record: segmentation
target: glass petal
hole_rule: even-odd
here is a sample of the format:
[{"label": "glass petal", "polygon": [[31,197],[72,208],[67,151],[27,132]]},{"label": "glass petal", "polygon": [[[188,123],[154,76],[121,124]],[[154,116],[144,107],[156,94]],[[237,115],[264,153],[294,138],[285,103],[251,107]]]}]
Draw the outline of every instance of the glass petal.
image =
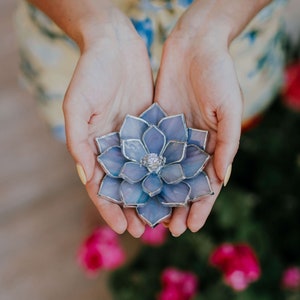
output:
[{"label": "glass petal", "polygon": [[123,181],[121,185],[120,191],[121,197],[123,201],[125,207],[135,207],[145,205],[149,198],[149,196],[145,193],[143,191],[141,183],[139,183],[131,184],[125,181]]},{"label": "glass petal", "polygon": [[188,144],[193,144],[197,146],[198,146],[204,150],[205,150],[207,140],[208,132],[208,131],[201,130],[190,128],[188,130]]},{"label": "glass petal", "polygon": [[122,202],[120,194],[120,186],[123,180],[122,179],[114,178],[110,177],[106,175],[103,179],[99,190],[98,195],[107,199],[111,201],[116,203],[121,204]]},{"label": "glass petal", "polygon": [[128,139],[129,140],[124,140],[122,143],[122,151],[124,156],[128,159],[139,163],[143,157],[147,154],[147,152],[144,146],[140,140]]},{"label": "glass petal", "polygon": [[164,184],[163,188],[161,192],[158,196],[161,201],[163,205],[166,205],[171,207],[182,206],[186,205],[190,195],[191,190],[190,186],[183,182],[180,182],[180,183],[172,185]]},{"label": "glass petal", "polygon": [[167,142],[172,140],[173,141],[186,142],[188,137],[187,131],[188,132],[184,118],[183,114],[179,114],[181,115],[169,116],[164,118],[159,122],[158,126],[160,130],[164,133],[167,139]]},{"label": "glass petal", "polygon": [[166,142],[166,138],[162,132],[155,126],[152,126],[147,129],[143,136],[143,141],[149,152],[150,153],[155,153],[159,155],[164,147]]},{"label": "glass petal", "polygon": [[140,181],[147,175],[148,171],[145,167],[137,163],[133,162],[129,162],[125,163],[120,172],[119,176],[130,183],[136,183]]},{"label": "glass petal", "polygon": [[171,164],[166,166],[161,170],[160,175],[164,181],[168,184],[175,184],[180,182],[185,179],[184,175],[183,170],[180,164]]},{"label": "glass petal", "polygon": [[166,164],[175,163],[175,162],[179,162],[184,159],[185,155],[186,143],[183,142],[171,141],[166,145],[165,151],[164,149],[163,155],[166,159]]},{"label": "glass petal", "polygon": [[194,145],[188,145],[186,149],[186,156],[185,158],[181,163],[185,177],[187,178],[191,178],[195,176],[200,172],[202,171],[210,157],[211,156],[198,147]]},{"label": "glass petal", "polygon": [[142,139],[142,136],[148,127],[148,123],[144,120],[133,116],[127,115],[124,121],[120,130],[120,137],[122,140],[131,139]]},{"label": "glass petal", "polygon": [[160,193],[163,186],[163,182],[162,181],[156,173],[151,173],[145,178],[142,184],[143,189],[150,197],[154,197],[156,195]]},{"label": "glass petal", "polygon": [[127,160],[126,159],[123,155],[120,147],[116,146],[117,147],[112,147],[108,149],[100,155],[97,157],[98,163],[99,162],[106,173],[110,176],[114,177],[118,177],[122,167]]},{"label": "glass petal", "polygon": [[150,124],[157,125],[159,121],[163,118],[167,116],[160,106],[156,103],[155,103],[152,105],[145,111],[140,115],[140,118],[144,119],[146,121]]},{"label": "glass petal", "polygon": [[115,132],[99,137],[96,138],[96,144],[100,153],[102,153],[108,149],[109,148],[116,146],[120,146],[120,142],[119,133]]},{"label": "glass petal", "polygon": [[164,220],[170,216],[172,212],[172,208],[162,205],[160,201],[156,198],[158,197],[149,198],[149,199],[145,206],[139,207],[137,208],[137,212],[140,216],[149,226],[153,227]]},{"label": "glass petal", "polygon": [[191,188],[190,201],[193,201],[198,200],[199,197],[213,194],[213,192],[210,185],[209,179],[205,172],[200,172],[197,176],[191,179],[187,179],[183,181],[188,184]]}]

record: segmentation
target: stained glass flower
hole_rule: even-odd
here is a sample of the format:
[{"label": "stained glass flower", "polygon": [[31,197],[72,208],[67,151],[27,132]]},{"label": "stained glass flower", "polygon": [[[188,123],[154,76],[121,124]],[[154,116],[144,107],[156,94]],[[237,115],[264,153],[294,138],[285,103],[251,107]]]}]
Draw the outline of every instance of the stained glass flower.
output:
[{"label": "stained glass flower", "polygon": [[183,114],[168,117],[156,102],[138,117],[127,115],[121,127],[120,132],[114,132],[104,136],[96,138],[96,143],[100,153],[97,159],[106,174],[101,184],[98,195],[126,207],[135,207],[139,216],[153,227],[171,215],[173,207],[184,206],[198,199],[202,196],[212,194],[210,183],[207,175],[203,170],[210,157],[205,151],[208,132],[202,130],[187,128]]}]

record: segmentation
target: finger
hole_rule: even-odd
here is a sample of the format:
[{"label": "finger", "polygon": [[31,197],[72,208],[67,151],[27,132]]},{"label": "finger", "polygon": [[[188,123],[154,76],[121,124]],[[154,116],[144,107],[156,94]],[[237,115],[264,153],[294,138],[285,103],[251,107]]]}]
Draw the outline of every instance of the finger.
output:
[{"label": "finger", "polygon": [[237,97],[236,101],[233,101],[234,105],[234,110],[231,105],[225,104],[217,111],[217,129],[216,144],[213,161],[217,176],[222,182],[228,173],[231,167],[231,165],[238,150],[241,132],[242,114],[242,106],[241,93]]},{"label": "finger", "polygon": [[98,196],[98,193],[100,182],[103,176],[103,172],[97,168],[92,180],[92,181],[88,182],[86,186],[89,195],[93,202],[97,208],[100,214],[105,221],[113,230],[119,234],[121,234],[125,232],[127,228],[127,221],[122,209],[119,205],[111,202],[105,199]]},{"label": "finger", "polygon": [[102,217],[105,221],[116,233],[121,234],[125,232],[127,228],[127,222],[123,212],[122,208],[117,204],[112,203],[105,199],[98,197],[94,199],[92,199]]},{"label": "finger", "polygon": [[76,99],[74,94],[67,93],[66,98],[64,102],[63,108],[65,120],[66,136],[66,140],[68,149],[75,161],[80,178],[85,185],[91,179],[94,171],[95,165],[95,156],[94,151],[89,140],[89,135],[88,128],[89,124],[90,114],[86,105],[82,105],[82,101]]},{"label": "finger", "polygon": [[187,228],[187,219],[189,212],[189,207],[187,206],[183,207],[179,207],[174,209],[173,212],[171,219],[168,226],[171,233],[174,237],[178,237],[179,236],[185,232]]},{"label": "finger", "polygon": [[192,203],[187,220],[187,226],[192,232],[196,232],[200,230],[204,225],[220,192],[222,187],[222,183],[219,179],[215,173],[214,167],[212,163],[209,163],[206,169],[207,174],[210,180],[212,190],[213,190],[214,194],[208,196],[202,197],[199,201]]},{"label": "finger", "polygon": [[196,202],[191,205],[190,212],[188,217],[187,224],[188,228],[193,232],[196,232],[200,230],[204,225],[210,213],[216,199],[216,196],[209,196],[206,198],[204,198]]},{"label": "finger", "polygon": [[127,230],[133,237],[137,238],[141,237],[145,230],[145,225],[143,221],[137,216],[136,211],[135,209],[127,208],[123,210],[127,220]]}]

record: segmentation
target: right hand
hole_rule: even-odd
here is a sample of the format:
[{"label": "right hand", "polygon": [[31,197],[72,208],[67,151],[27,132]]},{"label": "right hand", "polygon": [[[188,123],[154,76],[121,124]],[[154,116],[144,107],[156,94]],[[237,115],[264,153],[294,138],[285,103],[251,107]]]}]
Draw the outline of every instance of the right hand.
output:
[{"label": "right hand", "polygon": [[146,46],[134,29],[130,21],[122,15],[120,24],[103,24],[94,29],[101,32],[100,36],[91,34],[92,38],[82,48],[82,53],[74,73],[64,100],[64,111],[66,126],[67,146],[76,163],[82,166],[85,174],[87,192],[102,216],[109,226],[118,233],[122,233],[127,229],[133,236],[138,237],[144,232],[145,225],[138,217],[134,209],[128,209],[124,210],[118,205],[101,198],[97,195],[104,172],[96,161],[97,151],[95,144],[95,138],[119,130],[126,114],[138,115],[151,105],[153,97],[153,80]]}]

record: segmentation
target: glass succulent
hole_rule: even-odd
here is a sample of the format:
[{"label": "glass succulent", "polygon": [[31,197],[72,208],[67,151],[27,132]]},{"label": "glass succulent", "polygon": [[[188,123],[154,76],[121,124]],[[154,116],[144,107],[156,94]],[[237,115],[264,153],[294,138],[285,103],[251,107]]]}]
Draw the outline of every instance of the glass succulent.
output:
[{"label": "glass succulent", "polygon": [[126,207],[135,207],[139,216],[153,227],[171,215],[173,207],[184,206],[198,199],[202,196],[212,194],[210,183],[208,177],[203,170],[210,157],[205,151],[208,132],[202,130],[187,128],[183,114],[168,116],[156,102],[138,117],[127,115],[121,127],[120,132],[115,132],[96,138],[96,143],[100,153],[97,159],[106,174],[102,181],[98,195]]}]

